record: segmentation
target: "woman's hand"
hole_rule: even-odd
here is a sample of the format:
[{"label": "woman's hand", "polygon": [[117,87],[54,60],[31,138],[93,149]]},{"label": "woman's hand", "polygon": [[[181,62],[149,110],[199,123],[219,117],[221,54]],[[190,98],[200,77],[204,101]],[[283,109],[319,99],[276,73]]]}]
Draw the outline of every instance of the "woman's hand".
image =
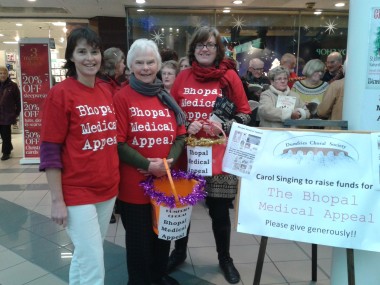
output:
[{"label": "woman's hand", "polygon": [[220,122],[213,121],[209,120],[206,124],[203,124],[203,129],[208,135],[212,136],[216,136],[220,134],[220,129],[222,129],[222,126]]},{"label": "woman's hand", "polygon": [[291,119],[297,120],[301,118],[301,114],[298,110],[294,110],[296,111],[293,111],[291,115]]},{"label": "woman's hand", "polygon": [[53,221],[59,225],[61,225],[64,227],[66,227],[67,223],[67,208],[65,202],[62,200],[58,200],[60,201],[52,201],[51,210],[51,217]]},{"label": "woman's hand", "polygon": [[[157,177],[161,177],[165,175],[166,175],[166,169],[162,158],[148,158],[148,159],[150,162],[149,167],[147,171],[140,169],[138,169],[138,171],[146,176],[151,175],[153,175]],[[167,164],[170,169],[173,162],[173,159],[171,158],[172,159],[167,159]]]},{"label": "woman's hand", "polygon": [[203,122],[201,121],[193,121],[189,126],[187,130],[188,134],[194,135],[198,133],[202,128],[203,126]]}]

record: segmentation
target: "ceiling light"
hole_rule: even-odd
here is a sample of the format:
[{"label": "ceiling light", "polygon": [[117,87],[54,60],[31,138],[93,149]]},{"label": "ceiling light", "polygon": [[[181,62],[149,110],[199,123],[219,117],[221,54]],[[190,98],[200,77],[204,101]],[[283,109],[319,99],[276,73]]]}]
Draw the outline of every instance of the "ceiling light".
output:
[{"label": "ceiling light", "polygon": [[137,12],[144,12],[146,10],[142,9],[137,9]]},{"label": "ceiling light", "polygon": [[232,4],[239,5],[243,3],[244,2],[240,0],[236,0],[232,2],[234,3]]},{"label": "ceiling light", "polygon": [[35,2],[37,0],[28,0],[28,2]]},{"label": "ceiling light", "polygon": [[21,39],[20,38],[19,36],[16,36],[15,39],[17,42]]},{"label": "ceiling light", "polygon": [[64,22],[53,22],[52,24],[55,26],[66,26],[66,23]]},{"label": "ceiling light", "polygon": [[23,26],[23,24],[21,23],[16,23],[16,26]]},{"label": "ceiling light", "polygon": [[224,9],[223,12],[224,13],[230,13],[232,11],[228,9]]},{"label": "ceiling light", "polygon": [[0,37],[4,36],[4,34],[0,34]]},{"label": "ceiling light", "polygon": [[10,41],[5,41],[2,43],[7,44],[18,44],[17,40],[16,42]]},{"label": "ceiling light", "polygon": [[336,7],[344,7],[345,5],[345,3],[343,2],[338,2],[340,3],[336,3],[335,6]]},{"label": "ceiling light", "polygon": [[321,10],[318,10],[314,11],[315,16],[316,15],[318,15],[322,14],[322,11]]},{"label": "ceiling light", "polygon": [[143,0],[136,0],[136,3],[139,4],[143,4],[147,1]]}]

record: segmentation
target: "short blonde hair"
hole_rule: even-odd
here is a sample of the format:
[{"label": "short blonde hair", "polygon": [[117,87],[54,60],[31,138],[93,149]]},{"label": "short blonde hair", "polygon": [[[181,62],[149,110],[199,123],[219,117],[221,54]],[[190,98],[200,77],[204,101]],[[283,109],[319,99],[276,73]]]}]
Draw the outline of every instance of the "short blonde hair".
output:
[{"label": "short blonde hair", "polygon": [[290,74],[287,68],[280,66],[278,66],[274,68],[270,70],[269,69],[268,76],[271,81],[274,81],[275,77],[281,74],[286,74],[286,75],[288,79]]},{"label": "short blonde hair", "polygon": [[317,59],[312,59],[307,62],[303,69],[302,74],[306,76],[306,77],[310,77],[316,72],[324,72],[325,70],[325,65],[321,60]]},{"label": "short blonde hair", "polygon": [[179,71],[179,65],[177,61],[173,60],[169,60],[164,62],[163,61],[161,68],[161,72],[164,67],[169,68],[174,70],[176,75],[178,75]]}]

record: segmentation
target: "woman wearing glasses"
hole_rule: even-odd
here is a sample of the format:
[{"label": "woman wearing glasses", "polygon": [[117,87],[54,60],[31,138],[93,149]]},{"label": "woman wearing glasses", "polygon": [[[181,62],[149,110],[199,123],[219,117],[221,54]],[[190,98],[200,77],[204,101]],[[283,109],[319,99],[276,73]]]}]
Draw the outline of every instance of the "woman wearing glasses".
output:
[{"label": "woman wearing glasses", "polygon": [[271,82],[269,89],[261,93],[258,113],[260,118],[260,127],[268,127],[279,128],[283,127],[284,120],[289,119],[305,119],[311,116],[304,103],[300,98],[298,94],[290,90],[288,86],[289,70],[281,66],[279,66],[270,70],[268,75]]},{"label": "woman wearing glasses", "polygon": [[[225,59],[225,49],[219,33],[215,28],[201,27],[194,34],[190,43],[188,54],[189,62],[192,68],[181,71],[177,77],[171,90],[171,94],[177,101],[186,114],[187,120],[187,133],[201,137],[208,137],[221,132],[215,127],[207,123],[212,113],[214,104],[217,97],[225,96],[236,105],[236,111],[231,118],[221,123],[215,123],[228,134],[233,122],[247,124],[250,119],[250,109],[242,83],[236,71],[235,62]],[[212,220],[212,225],[220,267],[227,281],[233,284],[240,282],[240,276],[233,263],[229,250],[230,246],[231,224],[229,214],[229,206],[237,191],[237,176],[224,174],[205,178],[207,182],[206,189],[208,193],[206,200],[209,209],[209,214]],[[187,237],[177,241],[168,263],[169,272],[186,260]]]},{"label": "woman wearing glasses", "polygon": [[177,61],[171,60],[162,63],[161,71],[161,75],[163,86],[164,84],[164,88],[170,95],[170,91],[174,83],[176,77],[179,72],[179,69]]}]

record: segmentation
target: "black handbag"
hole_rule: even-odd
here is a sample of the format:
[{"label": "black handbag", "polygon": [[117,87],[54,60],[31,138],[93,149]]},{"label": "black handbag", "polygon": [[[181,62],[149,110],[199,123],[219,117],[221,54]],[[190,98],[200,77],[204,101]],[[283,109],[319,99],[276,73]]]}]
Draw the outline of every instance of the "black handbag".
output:
[{"label": "black handbag", "polygon": [[217,97],[215,103],[213,110],[213,115],[217,116],[218,118],[224,122],[225,122],[231,119],[234,115],[236,111],[236,107],[234,103],[225,96],[221,96],[223,97]]}]

